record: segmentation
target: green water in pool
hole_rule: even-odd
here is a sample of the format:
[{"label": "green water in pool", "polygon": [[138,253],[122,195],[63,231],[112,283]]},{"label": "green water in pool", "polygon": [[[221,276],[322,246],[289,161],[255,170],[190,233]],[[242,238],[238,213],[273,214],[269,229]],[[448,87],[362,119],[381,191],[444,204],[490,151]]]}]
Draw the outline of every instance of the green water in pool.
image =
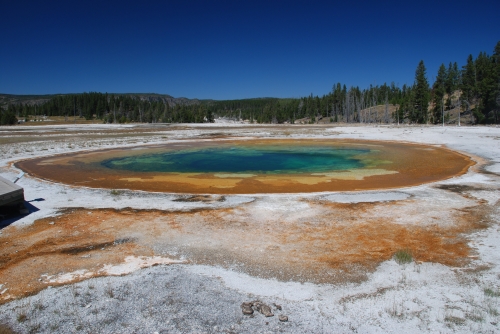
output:
[{"label": "green water in pool", "polygon": [[100,165],[111,169],[142,172],[191,173],[245,173],[268,174],[283,174],[314,173],[330,171],[354,169],[366,167],[362,157],[371,152],[369,149],[316,146],[237,146],[233,147],[214,147],[194,149],[172,150],[160,153],[136,155],[105,160]]}]

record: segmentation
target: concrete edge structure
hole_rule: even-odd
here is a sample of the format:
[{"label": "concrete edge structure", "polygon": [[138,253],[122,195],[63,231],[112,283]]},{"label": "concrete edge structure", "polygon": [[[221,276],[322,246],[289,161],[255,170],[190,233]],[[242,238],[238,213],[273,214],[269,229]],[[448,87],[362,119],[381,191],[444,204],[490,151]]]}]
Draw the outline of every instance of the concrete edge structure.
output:
[{"label": "concrete edge structure", "polygon": [[20,211],[25,209],[24,204],[24,189],[18,185],[0,176],[0,210],[4,211],[5,210],[15,210]]}]

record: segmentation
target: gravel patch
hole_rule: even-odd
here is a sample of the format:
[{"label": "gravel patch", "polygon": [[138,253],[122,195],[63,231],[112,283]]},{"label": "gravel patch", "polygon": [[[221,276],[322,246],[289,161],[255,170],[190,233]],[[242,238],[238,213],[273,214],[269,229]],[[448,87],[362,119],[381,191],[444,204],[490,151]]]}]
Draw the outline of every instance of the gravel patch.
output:
[{"label": "gravel patch", "polygon": [[[240,305],[243,301],[255,298],[255,296],[223,287],[219,279],[202,275],[195,275],[183,265],[172,265],[149,268],[127,276],[96,278],[72,285],[49,288],[34,296],[12,302],[0,307],[0,321],[22,333],[34,332],[39,333],[70,333],[74,332],[93,333],[173,333],[252,332],[256,333],[277,332],[293,332],[300,328],[301,332],[320,332],[321,328],[313,323],[302,323],[301,319],[291,317],[288,322],[279,321],[278,316],[267,317],[257,312],[251,316],[243,315]],[[277,298],[266,298],[262,300],[278,315],[287,310],[287,304]],[[283,311],[277,310],[273,303],[279,304]]]}]

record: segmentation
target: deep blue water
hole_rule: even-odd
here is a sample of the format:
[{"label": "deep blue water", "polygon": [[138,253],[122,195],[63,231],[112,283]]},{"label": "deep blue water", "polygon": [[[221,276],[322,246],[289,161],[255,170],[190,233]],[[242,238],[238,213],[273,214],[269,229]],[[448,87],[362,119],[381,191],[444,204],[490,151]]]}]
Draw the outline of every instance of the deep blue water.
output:
[{"label": "deep blue water", "polygon": [[232,147],[210,148],[170,151],[164,153],[150,154],[105,160],[101,164],[106,167],[112,169],[142,172],[177,172],[200,173],[253,173],[257,174],[270,173],[282,174],[301,173],[310,173],[359,168],[365,166],[359,156],[371,152],[367,149],[335,148],[321,146],[280,147],[257,147],[249,146],[241,147]]}]

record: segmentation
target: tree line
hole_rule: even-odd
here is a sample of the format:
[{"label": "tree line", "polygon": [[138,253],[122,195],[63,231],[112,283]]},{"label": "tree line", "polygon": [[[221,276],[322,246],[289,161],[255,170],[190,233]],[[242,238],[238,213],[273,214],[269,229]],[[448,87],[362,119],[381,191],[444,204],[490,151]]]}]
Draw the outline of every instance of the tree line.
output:
[{"label": "tree line", "polygon": [[[347,87],[340,83],[335,84],[330,92],[320,97],[311,95],[306,97],[285,99],[269,98],[216,101],[210,100],[193,102],[189,100],[175,101],[160,95],[155,96],[136,94],[112,94],[93,92],[78,94],[59,95],[40,105],[26,103],[10,104],[5,108],[0,108],[0,124],[15,124],[17,120],[36,115],[78,117],[89,119],[99,119],[107,123],[145,122],[152,123],[194,123],[213,122],[215,118],[222,117],[234,120],[248,120],[253,123],[294,123],[299,119],[307,119],[310,123],[326,117],[330,122],[363,123],[439,123],[444,121],[445,113],[455,108],[459,108],[459,112],[470,115],[476,124],[498,124],[500,116],[500,41],[496,44],[492,56],[482,51],[475,59],[471,54],[467,59],[465,65],[460,68],[457,63],[441,64],[432,87],[429,83],[424,62],[420,61],[416,69],[414,83],[400,87],[393,83],[371,86],[361,90],[358,86]],[[383,106],[383,113],[378,112],[376,106]],[[391,105],[395,107],[391,113],[389,110]]]}]

